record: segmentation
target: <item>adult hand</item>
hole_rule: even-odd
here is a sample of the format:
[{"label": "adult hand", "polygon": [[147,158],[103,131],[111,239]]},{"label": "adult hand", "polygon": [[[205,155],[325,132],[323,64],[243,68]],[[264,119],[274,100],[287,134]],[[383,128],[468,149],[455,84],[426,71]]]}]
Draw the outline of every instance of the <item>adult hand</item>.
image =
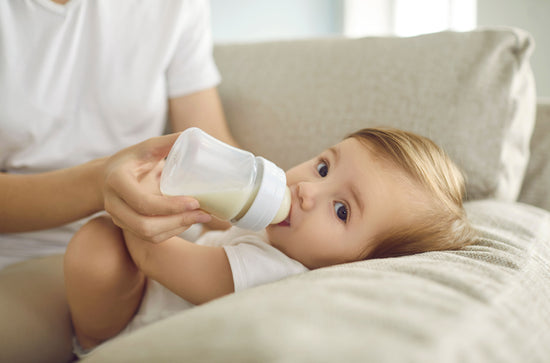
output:
[{"label": "adult hand", "polygon": [[142,239],[157,243],[179,234],[195,223],[206,223],[211,220],[211,216],[200,210],[198,201],[194,198],[182,196],[163,196],[160,192],[159,184],[162,167],[165,158],[179,135],[176,133],[168,135],[149,139],[131,147],[124,149],[107,159],[105,167],[103,188],[104,208],[111,216],[115,224]]}]

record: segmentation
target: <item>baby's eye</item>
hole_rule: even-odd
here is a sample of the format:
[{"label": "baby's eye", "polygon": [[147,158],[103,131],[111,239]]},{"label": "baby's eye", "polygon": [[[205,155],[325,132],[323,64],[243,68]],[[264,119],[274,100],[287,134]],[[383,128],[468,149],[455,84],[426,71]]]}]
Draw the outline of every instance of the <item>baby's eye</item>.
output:
[{"label": "baby's eye", "polygon": [[317,164],[317,170],[320,176],[325,178],[328,173],[328,166],[325,162],[321,161]]},{"label": "baby's eye", "polygon": [[347,206],[340,202],[336,202],[334,205],[334,207],[337,217],[341,220],[345,222],[347,222],[348,218],[348,211]]}]

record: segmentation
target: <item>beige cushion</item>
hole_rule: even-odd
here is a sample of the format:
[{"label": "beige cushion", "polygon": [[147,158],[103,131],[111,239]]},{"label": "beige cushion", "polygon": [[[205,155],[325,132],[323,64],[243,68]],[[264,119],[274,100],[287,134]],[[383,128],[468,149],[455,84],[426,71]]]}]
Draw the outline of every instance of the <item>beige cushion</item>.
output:
[{"label": "beige cushion", "polygon": [[543,208],[550,211],[550,99],[540,100],[537,109],[537,120],[530,147],[531,154],[527,171],[522,188],[519,201]]},{"label": "beige cushion", "polygon": [[516,29],[488,29],[463,33],[445,32],[409,38],[323,39],[256,44],[222,45],[216,47],[215,56],[223,78],[220,90],[229,123],[238,141],[245,147],[278,163],[285,169],[307,159],[339,140],[348,133],[367,126],[389,125],[414,131],[432,138],[446,149],[467,174],[469,198],[495,197],[504,200],[516,200],[528,158],[528,143],[534,123],[535,94],[533,79],[528,60],[532,50],[532,41],[528,34]]},{"label": "beige cushion", "polygon": [[489,201],[477,201],[467,206],[470,216],[484,237],[481,242],[462,251],[428,253],[401,258],[373,260],[322,269],[241,292],[188,311],[106,344],[84,362],[229,362],[436,362],[440,363],[469,362],[499,363],[506,362],[545,362],[550,355],[550,213],[526,205]]}]

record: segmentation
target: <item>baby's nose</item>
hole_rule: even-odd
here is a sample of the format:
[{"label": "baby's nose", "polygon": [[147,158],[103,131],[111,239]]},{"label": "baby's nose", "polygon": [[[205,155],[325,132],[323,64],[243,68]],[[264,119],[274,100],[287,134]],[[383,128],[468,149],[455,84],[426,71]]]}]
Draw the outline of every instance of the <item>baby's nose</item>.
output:
[{"label": "baby's nose", "polygon": [[302,209],[307,210],[313,208],[315,205],[315,201],[317,193],[317,189],[313,183],[307,182],[301,182],[297,184],[297,196]]}]

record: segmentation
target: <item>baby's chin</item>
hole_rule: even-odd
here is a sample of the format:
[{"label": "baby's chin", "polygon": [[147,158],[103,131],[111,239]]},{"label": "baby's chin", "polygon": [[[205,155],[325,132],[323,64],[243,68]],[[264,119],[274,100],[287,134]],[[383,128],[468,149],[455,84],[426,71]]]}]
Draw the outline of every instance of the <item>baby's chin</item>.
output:
[{"label": "baby's chin", "polygon": [[269,244],[273,246],[274,247],[278,248],[279,243],[278,242],[280,238],[281,227],[276,224],[272,225],[270,225],[265,228]]},{"label": "baby's chin", "polygon": [[275,230],[276,225],[268,225],[265,229],[267,236],[269,240],[270,242],[272,238],[274,233],[274,228]]}]

